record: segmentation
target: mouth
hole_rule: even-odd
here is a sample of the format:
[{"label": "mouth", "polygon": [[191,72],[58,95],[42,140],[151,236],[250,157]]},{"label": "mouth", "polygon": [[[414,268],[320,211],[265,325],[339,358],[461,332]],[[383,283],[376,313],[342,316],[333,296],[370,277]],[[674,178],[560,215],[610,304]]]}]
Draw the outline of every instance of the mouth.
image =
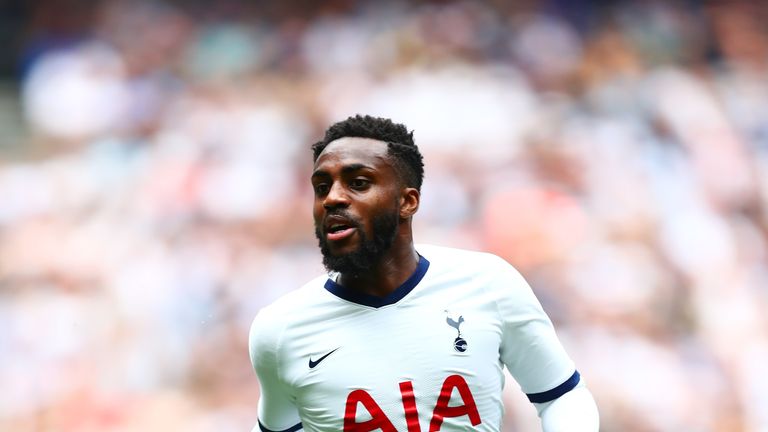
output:
[{"label": "mouth", "polygon": [[352,235],[356,229],[355,227],[349,224],[341,223],[333,223],[326,228],[326,236],[327,240],[332,241],[338,241],[346,238]]}]

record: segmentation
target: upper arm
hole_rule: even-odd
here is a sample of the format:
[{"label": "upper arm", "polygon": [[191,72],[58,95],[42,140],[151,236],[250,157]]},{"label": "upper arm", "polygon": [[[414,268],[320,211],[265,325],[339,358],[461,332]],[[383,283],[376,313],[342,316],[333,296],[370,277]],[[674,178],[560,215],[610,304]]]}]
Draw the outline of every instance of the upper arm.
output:
[{"label": "upper arm", "polygon": [[503,327],[502,342],[500,354],[502,361],[532,402],[546,402],[554,399],[574,388],[579,383],[579,376],[574,364],[557,337],[552,323],[528,284],[524,279],[512,266],[503,261],[499,264],[494,285],[497,295],[497,303]]},{"label": "upper arm", "polygon": [[260,387],[260,397],[258,405],[258,414],[259,424],[253,430],[274,431],[295,431],[301,428],[300,418],[290,388],[280,374],[280,360],[279,351],[280,331],[268,317],[262,312],[257,316],[252,325],[249,336],[249,352],[252,364],[257,374]]}]

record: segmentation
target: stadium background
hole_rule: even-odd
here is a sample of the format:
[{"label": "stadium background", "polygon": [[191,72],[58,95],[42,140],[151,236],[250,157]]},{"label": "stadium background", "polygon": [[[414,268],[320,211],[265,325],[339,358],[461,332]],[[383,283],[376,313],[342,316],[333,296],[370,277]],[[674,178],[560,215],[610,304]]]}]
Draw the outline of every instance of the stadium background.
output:
[{"label": "stadium background", "polygon": [[[309,146],[330,123],[359,112],[390,117],[413,128],[427,165],[422,207],[415,220],[417,241],[492,251],[514,263],[530,280],[599,402],[604,431],[768,431],[768,26],[766,3],[530,1],[507,2],[201,1],[192,2],[55,0],[0,2],[0,386],[0,431],[244,431],[255,423],[258,385],[247,358],[246,338],[250,321],[259,308],[322,271],[310,219]],[[534,411],[510,381],[506,431],[538,430]]]}]

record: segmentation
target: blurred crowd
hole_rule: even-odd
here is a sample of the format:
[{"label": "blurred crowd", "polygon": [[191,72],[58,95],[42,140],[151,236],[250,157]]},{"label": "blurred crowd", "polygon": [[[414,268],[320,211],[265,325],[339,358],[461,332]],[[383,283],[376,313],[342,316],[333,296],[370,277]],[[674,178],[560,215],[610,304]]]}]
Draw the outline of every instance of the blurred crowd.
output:
[{"label": "blurred crowd", "polygon": [[[323,271],[311,221],[310,146],[331,123],[358,113],[389,117],[408,126],[425,156],[426,176],[415,231],[416,241],[495,252],[519,268],[532,285],[599,403],[604,431],[768,431],[768,28],[768,7],[761,2],[417,1],[184,2],[59,0],[25,5],[26,19],[18,44],[18,90],[0,93],[5,107],[17,100],[23,121],[14,125],[23,142],[0,150],[0,431],[243,431],[255,425],[258,385],[247,355],[247,332],[253,316],[263,306]],[[510,380],[505,431],[537,431],[535,412]]]}]

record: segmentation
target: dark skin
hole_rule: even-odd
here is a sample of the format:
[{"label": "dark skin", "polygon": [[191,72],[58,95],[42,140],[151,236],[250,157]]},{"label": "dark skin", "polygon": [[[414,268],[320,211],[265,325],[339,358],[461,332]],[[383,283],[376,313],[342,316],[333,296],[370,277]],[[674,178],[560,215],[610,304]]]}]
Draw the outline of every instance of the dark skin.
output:
[{"label": "dark skin", "polygon": [[353,231],[342,239],[328,242],[331,253],[337,256],[356,250],[361,243],[357,230],[362,230],[368,238],[373,238],[372,217],[387,212],[398,212],[398,230],[393,244],[368,272],[359,275],[341,274],[338,283],[345,287],[367,294],[382,297],[391,293],[407,280],[416,270],[419,259],[413,244],[412,227],[412,217],[418,209],[421,194],[417,189],[405,186],[392,164],[386,142],[367,138],[343,137],[330,143],[317,158],[311,180],[315,193],[313,209],[314,222],[324,236],[328,234],[328,225],[342,221],[334,219],[334,215],[344,214],[353,223]]}]

